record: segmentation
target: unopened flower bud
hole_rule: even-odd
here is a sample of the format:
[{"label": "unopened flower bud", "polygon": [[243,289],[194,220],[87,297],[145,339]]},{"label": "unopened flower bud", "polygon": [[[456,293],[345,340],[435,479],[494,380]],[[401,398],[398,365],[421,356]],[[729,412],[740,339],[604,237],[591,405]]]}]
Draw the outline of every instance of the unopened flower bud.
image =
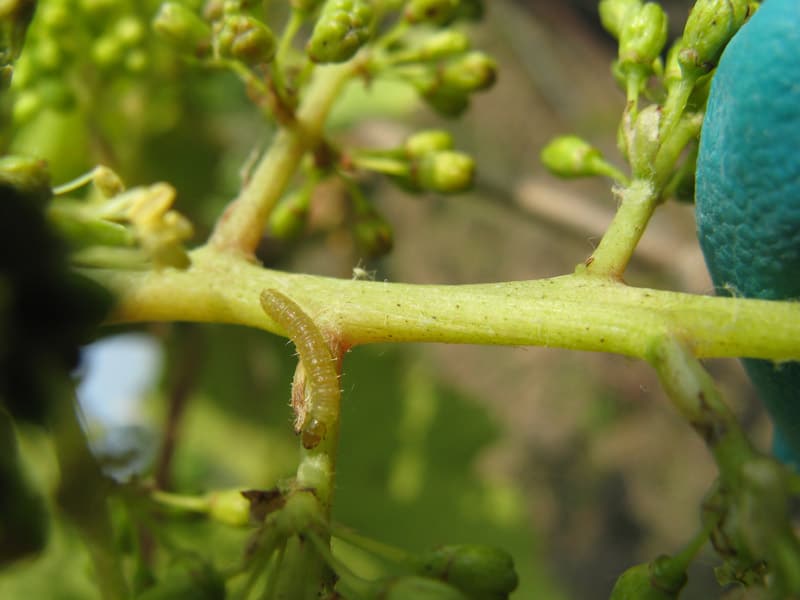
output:
[{"label": "unopened flower bud", "polygon": [[234,526],[242,526],[247,525],[250,521],[250,501],[242,495],[241,490],[225,490],[212,492],[207,496],[209,504],[209,509],[208,514],[210,518],[222,523]]},{"label": "unopened flower bud", "polygon": [[667,17],[662,7],[656,3],[648,2],[635,12],[632,17],[625,22],[620,32],[619,45],[619,57],[621,62],[649,66],[660,54],[666,42],[667,36]]},{"label": "unopened flower bud", "polygon": [[464,153],[448,150],[425,154],[415,164],[413,170],[413,177],[420,187],[427,190],[443,193],[456,193],[468,190],[473,184],[475,169],[474,159]]},{"label": "unopened flower bud", "polygon": [[678,598],[687,580],[685,573],[681,570],[673,568],[671,558],[662,556],[649,563],[634,566],[626,570],[618,579],[611,593],[610,600],[674,600]]},{"label": "unopened flower bud", "polygon": [[540,154],[540,158],[544,166],[552,173],[560,177],[567,178],[581,177],[600,174],[607,174],[607,164],[599,150],[581,138],[569,135],[557,137],[544,147]]},{"label": "unopened flower bud", "polygon": [[698,0],[692,8],[686,23],[683,35],[683,46],[678,59],[685,73],[696,77],[708,72],[715,67],[723,50],[729,41],[751,14],[751,3],[747,0]]},{"label": "unopened flower bud", "polygon": [[260,21],[248,15],[237,14],[225,17],[219,31],[215,36],[216,50],[219,56],[226,58],[232,58],[249,65],[255,65],[269,63],[274,56],[276,47],[276,40],[270,29]]},{"label": "unopened flower bud", "polygon": [[340,63],[351,59],[371,35],[374,17],[372,5],[364,0],[327,0],[316,23],[306,48],[307,53],[312,61],[319,63]]},{"label": "unopened flower bud", "polygon": [[475,51],[467,54],[446,66],[442,75],[444,85],[451,86],[469,92],[484,90],[492,86],[496,80],[497,68],[495,61],[482,52]]},{"label": "unopened flower bud", "polygon": [[405,19],[412,24],[423,23],[429,23],[438,26],[446,25],[456,17],[459,6],[459,0],[411,0],[407,3],[404,15]]},{"label": "unopened flower bud", "polygon": [[404,148],[406,155],[410,158],[418,158],[422,156],[436,151],[449,150],[453,148],[453,140],[452,136],[449,132],[442,130],[426,130],[417,133],[407,138],[404,144]]},{"label": "unopened flower bud", "polygon": [[391,226],[378,214],[374,212],[370,212],[358,218],[353,225],[353,235],[360,252],[367,258],[377,258],[385,255],[390,252],[393,246],[393,232]]},{"label": "unopened flower bud", "polygon": [[422,91],[423,98],[434,110],[443,116],[448,117],[458,117],[469,107],[469,97],[468,92],[455,88],[442,86],[440,85],[427,91]]},{"label": "unopened flower bud", "polygon": [[415,575],[407,575],[387,578],[373,583],[363,597],[372,600],[406,600],[410,599],[419,600],[468,600],[473,596],[467,596],[455,587],[441,581]]},{"label": "unopened flower bud", "polygon": [[467,594],[469,598],[506,598],[518,586],[518,578],[511,556],[503,550],[491,546],[466,544],[446,546],[426,553],[417,558],[417,570],[419,574],[443,580]]},{"label": "unopened flower bud", "polygon": [[419,60],[425,61],[436,60],[462,53],[469,49],[470,44],[469,37],[462,32],[451,30],[444,30],[436,33],[425,40],[419,47],[415,48],[414,55]]},{"label": "unopened flower bud", "polygon": [[292,239],[300,235],[307,222],[310,196],[305,190],[301,189],[282,199],[270,214],[269,223],[269,230],[274,237],[285,240]]},{"label": "unopened flower bud", "polygon": [[182,4],[175,2],[165,2],[160,8],[153,21],[153,29],[178,51],[194,55],[202,55],[209,49],[211,40],[211,28],[201,17]]},{"label": "unopened flower bud", "polygon": [[601,22],[604,28],[616,38],[619,39],[624,26],[642,6],[641,0],[601,0],[598,7]]}]

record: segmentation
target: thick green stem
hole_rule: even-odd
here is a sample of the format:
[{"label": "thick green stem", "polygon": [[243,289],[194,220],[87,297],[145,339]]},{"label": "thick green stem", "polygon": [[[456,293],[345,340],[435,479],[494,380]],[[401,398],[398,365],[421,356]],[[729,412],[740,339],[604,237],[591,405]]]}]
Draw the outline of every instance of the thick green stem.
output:
[{"label": "thick green stem", "polygon": [[657,205],[659,194],[651,182],[639,179],[633,181],[629,187],[621,189],[619,193],[620,203],[613,220],[595,251],[587,261],[585,271],[588,274],[620,280],[647,225]]},{"label": "thick green stem", "polygon": [[270,148],[255,168],[249,181],[235,201],[230,204],[218,222],[209,242],[215,248],[237,252],[250,258],[260,239],[269,213],[280,198],[306,152],[314,147],[322,134],[327,116],[342,87],[353,72],[353,63],[319,68],[297,115],[297,121],[293,126],[280,129]]},{"label": "thick green stem", "polygon": [[687,345],[675,338],[668,336],[654,342],[648,358],[658,373],[662,385],[678,410],[702,437],[711,451],[719,468],[722,480],[730,484],[739,480],[743,463],[755,456],[755,452],[738,423],[735,416],[724,402],[713,380],[689,349]]},{"label": "thick green stem", "polygon": [[114,322],[189,321],[241,324],[282,334],[282,329],[265,314],[259,302],[263,289],[276,289],[293,299],[314,321],[319,328],[345,346],[374,342],[433,342],[508,345],[534,345],[609,352],[638,357],[648,357],[652,340],[670,330],[691,341],[693,353],[699,357],[752,357],[779,361],[800,360],[800,303],[706,296],[631,287],[605,278],[571,275],[541,280],[472,285],[419,285],[338,279],[286,273],[261,268],[238,257],[205,248],[192,253],[192,266],[186,270],[165,269],[159,272],[87,270],[83,271],[116,293],[118,300]]}]

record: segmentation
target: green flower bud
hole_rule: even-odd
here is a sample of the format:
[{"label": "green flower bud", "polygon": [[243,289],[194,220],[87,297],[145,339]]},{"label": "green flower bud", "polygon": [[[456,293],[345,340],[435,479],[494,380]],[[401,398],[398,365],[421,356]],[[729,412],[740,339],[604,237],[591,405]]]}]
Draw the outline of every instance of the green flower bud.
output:
[{"label": "green flower bud", "polygon": [[126,16],[119,19],[115,24],[113,29],[113,33],[125,47],[130,48],[138,44],[144,39],[145,33],[144,26],[140,20],[132,16]]},{"label": "green flower bud", "polygon": [[226,16],[222,23],[221,28],[215,37],[215,43],[217,54],[222,57],[239,60],[249,65],[265,64],[271,61],[275,54],[276,42],[274,35],[268,27],[253,17],[245,15]]},{"label": "green flower bud", "polygon": [[418,158],[433,152],[445,150],[451,150],[453,147],[453,139],[451,134],[447,131],[435,129],[422,131],[414,134],[405,140],[404,147],[405,152],[408,158]]},{"label": "green flower bud", "polygon": [[687,578],[683,570],[674,568],[674,563],[668,556],[662,556],[649,563],[637,565],[626,570],[618,579],[611,593],[610,600],[674,600],[679,598],[681,591],[686,584]]},{"label": "green flower bud", "polygon": [[249,524],[250,520],[250,510],[251,502],[238,490],[226,490],[222,491],[216,491],[208,494],[209,510],[208,514],[210,518],[219,522],[234,526],[243,526]]},{"label": "green flower bud", "polygon": [[642,6],[641,0],[601,0],[598,7],[600,19],[603,27],[617,39],[619,39],[624,26]]},{"label": "green flower bud", "polygon": [[0,158],[0,184],[16,188],[24,196],[33,199],[42,206],[51,198],[52,192],[49,173],[46,161],[35,158],[23,156],[5,156]]},{"label": "green flower bud", "polygon": [[436,33],[428,38],[419,46],[411,52],[416,60],[425,61],[436,60],[448,57],[468,51],[470,44],[469,37],[461,31],[445,30]]},{"label": "green flower bud", "polygon": [[463,90],[440,86],[435,86],[428,91],[420,90],[425,101],[438,113],[446,117],[458,117],[469,107],[469,96],[467,92]]},{"label": "green flower bud", "polygon": [[125,49],[120,39],[112,34],[103,35],[96,39],[91,48],[91,53],[93,61],[99,66],[103,68],[112,68],[119,64],[123,59],[125,53]]},{"label": "green flower bud", "polygon": [[391,227],[381,216],[374,212],[369,212],[357,218],[353,225],[353,235],[357,246],[359,250],[367,259],[380,257],[389,253],[393,246],[393,232]]},{"label": "green flower bud", "polygon": [[41,96],[34,90],[25,90],[19,94],[15,100],[12,111],[13,120],[15,124],[20,125],[25,123],[32,119],[42,108],[43,104]]},{"label": "green flower bud", "polygon": [[281,200],[271,213],[269,220],[269,229],[273,236],[277,238],[286,240],[295,238],[301,233],[307,222],[310,197],[306,190],[302,189],[293,193]]},{"label": "green flower bud", "polygon": [[160,8],[153,21],[153,28],[160,35],[174,48],[178,51],[195,56],[202,56],[209,50],[211,42],[211,28],[201,17],[185,6],[176,2],[165,2]]},{"label": "green flower bud", "polygon": [[412,575],[395,577],[376,582],[364,593],[365,600],[469,600],[469,598],[456,588],[441,581],[418,576]]},{"label": "green flower bud", "polygon": [[449,150],[444,150],[425,154],[412,165],[412,178],[422,189],[443,193],[456,193],[468,190],[473,184],[475,167],[474,160],[469,156],[463,153]]},{"label": "green flower bud", "polygon": [[439,26],[445,25],[452,21],[457,15],[459,7],[459,0],[411,0],[407,3],[404,15],[405,19],[412,24],[423,23],[427,23]]},{"label": "green flower bud", "polygon": [[572,178],[596,175],[606,175],[617,178],[616,169],[606,162],[600,151],[581,138],[574,136],[561,136],[551,141],[541,152],[540,158],[544,166],[553,174],[565,178]]},{"label": "green flower bud", "polygon": [[621,62],[649,66],[660,54],[667,40],[667,17],[662,7],[652,2],[647,2],[634,15],[625,22],[620,33],[619,44],[619,57]]},{"label": "green flower bud", "polygon": [[368,40],[372,32],[374,12],[370,3],[363,0],[328,0],[324,6],[307,45],[306,50],[311,60],[317,63],[340,63],[349,60]]},{"label": "green flower bud", "polygon": [[518,578],[511,556],[501,549],[482,545],[454,545],[442,547],[419,556],[417,560],[417,572],[422,575],[443,580],[464,592],[471,600],[488,600],[506,598],[518,586]]},{"label": "green flower bud", "polygon": [[442,80],[445,86],[450,86],[468,92],[484,90],[492,86],[496,80],[497,68],[495,61],[482,52],[475,51],[469,53],[446,66],[442,74]]},{"label": "green flower bud", "polygon": [[684,29],[682,47],[678,59],[685,73],[690,76],[697,77],[708,72],[715,67],[723,50],[729,41],[752,13],[751,3],[746,0],[698,0],[691,10]]}]

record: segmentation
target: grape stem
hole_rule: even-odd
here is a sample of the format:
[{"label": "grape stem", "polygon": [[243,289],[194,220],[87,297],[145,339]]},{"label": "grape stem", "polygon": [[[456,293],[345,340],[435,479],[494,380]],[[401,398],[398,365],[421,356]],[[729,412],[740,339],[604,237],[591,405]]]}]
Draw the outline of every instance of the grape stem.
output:
[{"label": "grape stem", "polygon": [[281,334],[283,330],[262,311],[259,298],[262,290],[273,288],[290,297],[310,316],[323,333],[345,347],[372,342],[425,342],[548,346],[615,353],[642,358],[650,357],[652,341],[672,332],[692,342],[691,352],[699,358],[740,356],[781,361],[800,360],[800,303],[736,298],[713,297],[635,287],[583,272],[547,279],[471,285],[423,285],[338,279],[280,272],[259,267],[238,255],[203,247],[190,253],[192,264],[187,270],[127,271],[88,269],[82,271],[110,289],[119,298],[112,322],[187,321],[228,323],[250,326]]},{"label": "grape stem", "polygon": [[343,85],[354,73],[357,67],[354,61],[346,64],[318,68],[306,96],[297,112],[297,122],[280,129],[267,152],[255,167],[251,177],[238,196],[227,208],[219,220],[208,244],[216,249],[241,255],[253,261],[253,253],[262,235],[267,217],[282,195],[306,152],[314,147],[321,137],[327,116]]}]

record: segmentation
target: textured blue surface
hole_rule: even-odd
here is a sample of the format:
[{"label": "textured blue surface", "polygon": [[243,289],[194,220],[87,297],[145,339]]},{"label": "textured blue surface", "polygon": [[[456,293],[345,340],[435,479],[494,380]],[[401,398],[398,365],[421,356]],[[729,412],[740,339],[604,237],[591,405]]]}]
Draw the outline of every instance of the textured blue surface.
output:
[{"label": "textured blue surface", "polygon": [[[800,0],[767,0],[726,48],[713,81],[701,139],[697,170],[696,211],[699,238],[717,293],[769,299],[800,299]],[[790,363],[777,366],[767,361],[745,360],[745,366],[776,426],[774,452],[783,460],[800,464],[800,363]]]}]

